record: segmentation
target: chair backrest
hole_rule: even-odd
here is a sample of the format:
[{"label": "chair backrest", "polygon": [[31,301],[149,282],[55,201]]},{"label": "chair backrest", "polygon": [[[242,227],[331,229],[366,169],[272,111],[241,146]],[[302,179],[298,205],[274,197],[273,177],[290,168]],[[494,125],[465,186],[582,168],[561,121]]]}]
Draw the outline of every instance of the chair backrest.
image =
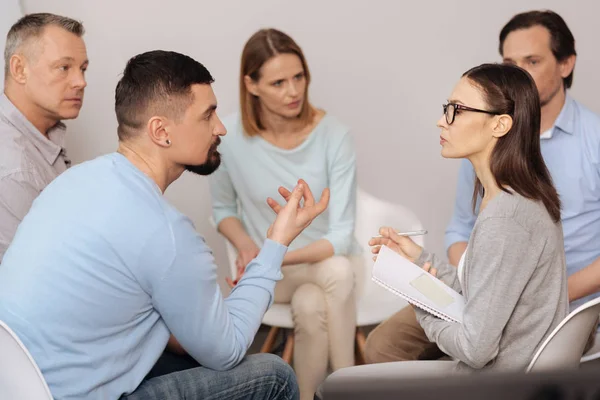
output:
[{"label": "chair backrest", "polygon": [[[359,188],[357,192],[357,212],[355,230],[355,237],[362,249],[363,259],[363,271],[357,273],[357,297],[368,296],[385,290],[376,284],[372,282],[373,255],[370,250],[368,243],[372,237],[377,235],[380,227],[385,226],[389,226],[395,229],[405,231],[423,230],[423,225],[414,212],[399,204],[396,204],[379,199]],[[424,236],[417,236],[410,238],[424,248]]]},{"label": "chair backrest", "polygon": [[[372,282],[371,278],[373,262],[368,242],[373,236],[377,235],[380,227],[387,226],[406,231],[419,230],[423,229],[422,223],[412,211],[401,205],[388,202],[378,199],[358,187],[357,194],[357,208],[355,228],[355,237],[361,247],[364,261],[362,271],[357,271],[357,297],[384,290]],[[231,276],[235,277],[237,273],[235,262],[237,255],[235,248],[229,241],[225,239]],[[419,236],[411,238],[420,246],[424,246],[424,236]]]},{"label": "chair backrest", "polygon": [[[232,245],[228,239],[221,235],[225,241],[227,257],[228,259],[230,270],[230,275],[233,280],[237,275],[237,269],[235,263],[237,256],[237,252],[233,245]],[[209,224],[217,231],[217,226],[213,216],[209,216]],[[239,204],[238,207],[239,209]]]},{"label": "chair backrest", "polygon": [[575,369],[579,367],[580,362],[586,344],[592,331],[596,329],[600,308],[600,297],[585,303],[570,313],[552,332],[540,346],[528,367],[526,372],[536,372],[555,369]]},{"label": "chair backrest", "polygon": [[40,371],[35,362],[23,344],[15,334],[4,322],[0,321],[0,399],[52,400],[52,396],[48,387]]}]

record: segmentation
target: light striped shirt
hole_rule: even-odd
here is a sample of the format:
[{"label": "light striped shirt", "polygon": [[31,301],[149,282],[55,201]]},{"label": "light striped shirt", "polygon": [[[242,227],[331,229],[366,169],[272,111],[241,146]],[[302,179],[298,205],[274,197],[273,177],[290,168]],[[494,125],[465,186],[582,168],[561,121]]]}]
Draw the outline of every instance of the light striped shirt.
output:
[{"label": "light striped shirt", "polygon": [[5,252],[12,240],[18,226],[29,210],[33,201],[47,185],[68,167],[70,163],[66,156],[63,144],[66,132],[65,124],[59,123],[48,132],[49,139],[40,132],[15,106],[3,93],[0,97],[0,263]]}]

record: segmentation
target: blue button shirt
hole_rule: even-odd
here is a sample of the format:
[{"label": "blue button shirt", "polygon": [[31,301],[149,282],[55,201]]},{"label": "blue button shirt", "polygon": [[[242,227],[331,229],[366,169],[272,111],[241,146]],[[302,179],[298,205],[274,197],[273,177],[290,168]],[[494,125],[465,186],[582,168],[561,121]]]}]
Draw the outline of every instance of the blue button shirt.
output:
[{"label": "blue button shirt", "polygon": [[[561,214],[568,276],[584,268],[600,257],[600,117],[568,96],[552,130],[550,139],[541,139],[541,150],[545,161],[561,199],[562,207]],[[460,168],[454,213],[446,231],[445,240],[447,248],[457,242],[463,242],[468,240],[476,218],[471,206],[475,175],[472,165],[468,160],[463,160]],[[572,308],[600,295],[600,292],[571,303]]]},{"label": "blue button shirt", "polygon": [[272,299],[276,281],[282,277],[280,267],[287,247],[267,240],[258,257],[250,264],[243,277],[227,299],[223,298],[216,280],[217,274],[212,253],[189,220],[166,201],[156,184],[121,155],[114,153],[76,166],[54,180],[34,202],[30,211],[21,223],[0,267],[0,319],[13,329],[31,353],[41,370],[55,399],[115,399],[134,390],[157,361],[172,333],[191,356],[204,366],[218,370],[232,368],[242,360]]}]

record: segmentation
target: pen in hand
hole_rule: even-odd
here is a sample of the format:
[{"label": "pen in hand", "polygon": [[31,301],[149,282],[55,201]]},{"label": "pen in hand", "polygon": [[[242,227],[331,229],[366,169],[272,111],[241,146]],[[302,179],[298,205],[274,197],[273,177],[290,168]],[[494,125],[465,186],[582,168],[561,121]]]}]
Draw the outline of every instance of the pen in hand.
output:
[{"label": "pen in hand", "polygon": [[[398,232],[397,235],[402,236],[418,236],[427,234],[427,230],[418,230],[416,231]],[[382,235],[376,235],[378,236],[373,236],[376,237],[382,237]]]}]

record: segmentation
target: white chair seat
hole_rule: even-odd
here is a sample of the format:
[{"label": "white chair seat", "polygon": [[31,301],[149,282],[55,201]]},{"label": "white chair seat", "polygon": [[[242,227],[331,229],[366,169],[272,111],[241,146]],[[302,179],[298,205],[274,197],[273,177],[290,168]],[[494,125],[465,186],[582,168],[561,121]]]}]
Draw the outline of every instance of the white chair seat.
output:
[{"label": "white chair seat", "polygon": [[578,368],[581,362],[583,352],[592,331],[596,329],[598,317],[600,313],[600,296],[585,303],[574,310],[561,322],[545,340],[537,351],[526,371],[527,372],[536,372],[555,369],[574,369]]},{"label": "white chair seat", "polygon": [[600,334],[596,334],[595,342],[591,349],[588,350],[581,359],[581,362],[587,362],[595,360],[599,358],[600,358]]},{"label": "white chair seat", "polygon": [[24,345],[17,336],[4,322],[0,321],[0,399],[52,400],[52,396],[43,376],[40,371],[37,365]]},{"label": "white chair seat", "polygon": [[357,325],[360,327],[374,325],[378,324],[408,305],[408,303],[399,297],[384,289],[378,287],[376,292],[374,291],[370,296],[366,296],[360,299],[357,303]]},{"label": "white chair seat", "polygon": [[[412,211],[403,206],[378,199],[359,188],[357,192],[357,210],[355,232],[355,238],[363,249],[363,271],[356,271],[357,307],[357,323],[359,327],[378,324],[385,320],[407,305],[406,301],[373,282],[371,278],[373,264],[372,255],[368,243],[371,237],[378,234],[379,227],[388,226],[402,230],[410,231],[423,229],[422,223]],[[424,248],[424,236],[416,236],[411,239]]]},{"label": "white chair seat", "polygon": [[[453,366],[452,362],[432,361],[419,361],[405,362],[401,361],[346,368],[342,368],[328,377],[323,386],[322,398],[327,399],[331,397],[341,398],[343,394],[352,393],[353,398],[372,398],[379,388],[386,388],[386,398],[391,398],[390,394],[396,386],[399,391],[410,383],[409,379],[421,376],[427,376],[431,377],[452,374],[449,368]],[[577,369],[582,352],[591,332],[595,328],[597,319],[600,312],[600,298],[596,298],[582,305],[568,315],[553,331],[544,341],[530,362],[526,372],[537,372],[555,370]]]},{"label": "white chair seat", "polygon": [[266,325],[271,326],[283,328],[292,329],[294,326],[292,319],[291,308],[290,304],[282,304],[274,303],[270,308],[265,314],[263,318],[262,323]]}]

